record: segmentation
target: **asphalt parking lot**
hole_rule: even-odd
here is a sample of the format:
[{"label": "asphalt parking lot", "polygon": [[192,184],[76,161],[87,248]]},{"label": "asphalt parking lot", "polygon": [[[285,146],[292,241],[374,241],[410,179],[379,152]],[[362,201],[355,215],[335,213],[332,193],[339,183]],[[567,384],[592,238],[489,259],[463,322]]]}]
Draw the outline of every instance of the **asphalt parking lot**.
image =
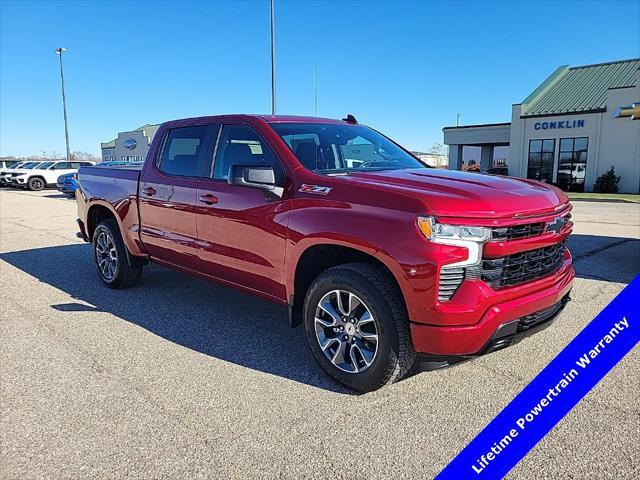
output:
[{"label": "asphalt parking lot", "polygon": [[[2,190],[0,194],[0,389],[0,478],[433,478],[640,270],[640,204],[575,202],[575,234],[570,238],[577,274],[572,301],[551,327],[513,347],[445,370],[422,373],[375,393],[355,396],[330,381],[313,362],[301,329],[289,329],[283,309],[250,296],[155,266],[146,269],[141,284],[127,291],[111,291],[100,284],[90,258],[90,247],[75,237],[75,202],[51,190],[37,193]],[[509,475],[514,479],[640,479],[640,384],[639,380],[640,350],[638,346],[555,427]]]}]

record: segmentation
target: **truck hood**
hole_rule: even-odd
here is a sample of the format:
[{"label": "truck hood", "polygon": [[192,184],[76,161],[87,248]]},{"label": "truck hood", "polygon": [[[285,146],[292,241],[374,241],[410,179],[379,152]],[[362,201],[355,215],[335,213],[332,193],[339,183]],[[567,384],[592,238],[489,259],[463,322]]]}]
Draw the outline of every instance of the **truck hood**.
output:
[{"label": "truck hood", "polygon": [[396,190],[400,189],[407,193],[418,196],[425,202],[432,211],[428,212],[439,216],[485,218],[509,218],[533,215],[558,211],[569,202],[564,193],[555,187],[542,183],[517,178],[470,173],[430,168],[428,169],[413,169],[355,173],[342,177],[348,181],[384,189]]}]

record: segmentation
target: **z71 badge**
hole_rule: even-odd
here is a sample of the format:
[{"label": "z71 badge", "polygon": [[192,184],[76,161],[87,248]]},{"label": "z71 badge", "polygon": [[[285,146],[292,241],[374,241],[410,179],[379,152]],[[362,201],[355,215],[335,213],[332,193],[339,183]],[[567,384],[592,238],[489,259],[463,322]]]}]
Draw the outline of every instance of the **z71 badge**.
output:
[{"label": "z71 badge", "polygon": [[302,184],[298,191],[304,193],[309,193],[313,194],[326,195],[330,193],[332,189],[331,187],[320,186],[316,185]]}]

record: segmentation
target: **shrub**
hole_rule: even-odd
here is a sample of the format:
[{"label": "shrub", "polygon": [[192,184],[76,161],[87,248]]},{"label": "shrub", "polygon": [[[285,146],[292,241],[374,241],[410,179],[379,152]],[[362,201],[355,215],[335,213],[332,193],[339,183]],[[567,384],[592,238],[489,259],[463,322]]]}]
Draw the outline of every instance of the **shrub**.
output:
[{"label": "shrub", "polygon": [[621,177],[615,175],[615,170],[612,165],[611,168],[600,176],[597,179],[594,185],[594,191],[601,193],[617,193],[619,189],[618,184]]}]

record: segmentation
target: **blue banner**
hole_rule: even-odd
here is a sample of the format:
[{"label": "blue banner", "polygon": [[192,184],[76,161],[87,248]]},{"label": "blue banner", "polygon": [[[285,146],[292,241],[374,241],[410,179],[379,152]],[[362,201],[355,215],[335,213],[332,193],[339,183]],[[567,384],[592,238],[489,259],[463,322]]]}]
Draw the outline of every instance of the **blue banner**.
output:
[{"label": "blue banner", "polygon": [[566,347],[557,356],[524,390],[491,421],[469,445],[462,450],[436,478],[436,480],[463,479],[501,479],[626,355],[640,341],[640,276],[638,276]]}]

